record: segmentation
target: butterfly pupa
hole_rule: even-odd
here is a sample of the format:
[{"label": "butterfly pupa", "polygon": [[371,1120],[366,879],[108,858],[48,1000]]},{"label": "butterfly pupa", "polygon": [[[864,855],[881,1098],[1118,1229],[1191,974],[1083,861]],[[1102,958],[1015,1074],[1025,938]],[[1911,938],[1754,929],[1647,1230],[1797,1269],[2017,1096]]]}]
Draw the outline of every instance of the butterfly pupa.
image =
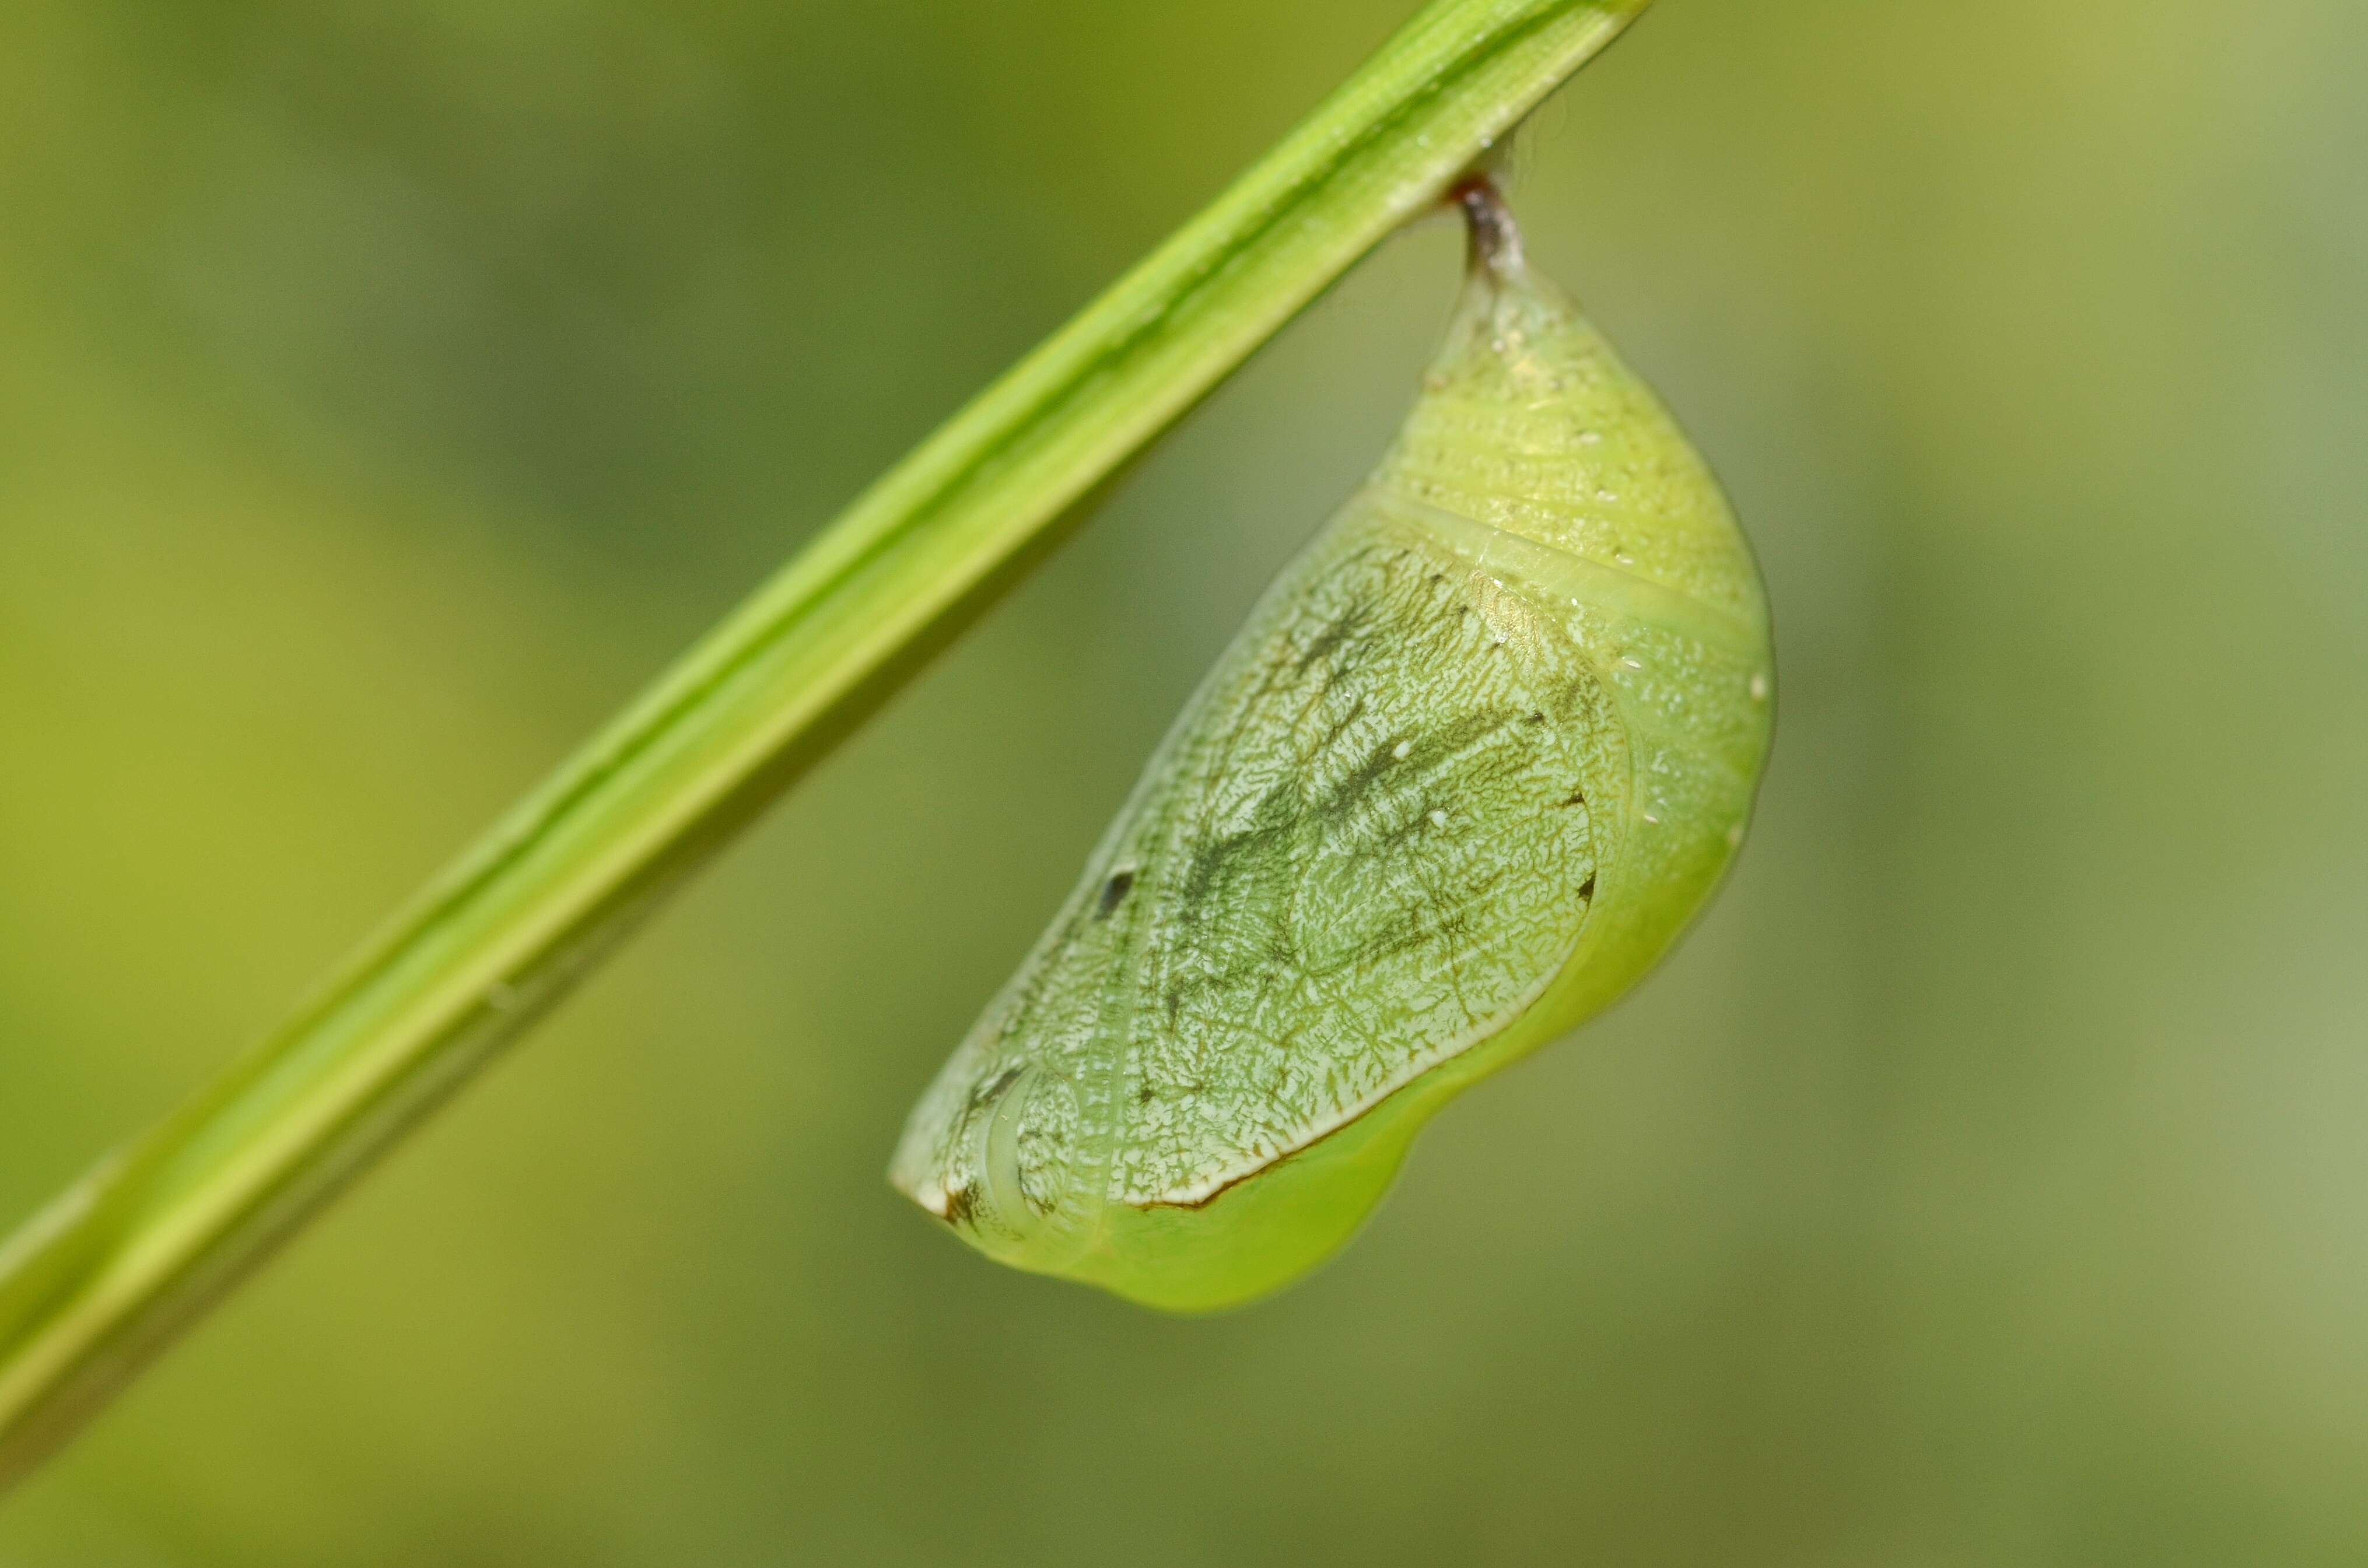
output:
[{"label": "butterfly pupa", "polygon": [[985,1253],[1020,1268],[1073,1278],[1169,1311],[1223,1308],[1286,1284],[1338,1247],[1379,1200],[1419,1127],[1461,1089],[1595,1015],[1640,980],[1703,905],[1742,839],[1770,739],[1773,665],[1764,594],[1750,551],[1717,484],[1663,407],[1555,286],[1531,270],[1495,188],[1477,179],[1458,189],[1470,236],[1468,278],[1446,341],[1382,465],[1272,584],[1175,723],[1052,926],[910,1114],[890,1173],[894,1185]]}]

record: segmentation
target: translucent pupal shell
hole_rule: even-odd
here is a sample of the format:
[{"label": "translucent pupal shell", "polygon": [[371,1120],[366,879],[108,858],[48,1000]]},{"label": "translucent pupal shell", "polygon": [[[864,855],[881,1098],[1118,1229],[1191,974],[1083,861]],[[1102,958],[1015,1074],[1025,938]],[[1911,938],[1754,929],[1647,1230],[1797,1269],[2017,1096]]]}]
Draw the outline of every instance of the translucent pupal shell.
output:
[{"label": "translucent pupal shell", "polygon": [[1273,583],[1174,725],[1053,925],[911,1113],[890,1172],[896,1186],[991,1256],[1177,1311],[1221,1308],[1281,1286],[1338,1248],[1375,1204],[1422,1123],[1456,1091],[1600,1011],[1647,971],[1705,903],[1744,835],[1771,732],[1772,664],[1764,594],[1750,552],[1717,485],[1666,411],[1558,290],[1528,269],[1504,210],[1484,186],[1468,197],[1474,263],[1453,325],[1399,437],[1374,474]]}]

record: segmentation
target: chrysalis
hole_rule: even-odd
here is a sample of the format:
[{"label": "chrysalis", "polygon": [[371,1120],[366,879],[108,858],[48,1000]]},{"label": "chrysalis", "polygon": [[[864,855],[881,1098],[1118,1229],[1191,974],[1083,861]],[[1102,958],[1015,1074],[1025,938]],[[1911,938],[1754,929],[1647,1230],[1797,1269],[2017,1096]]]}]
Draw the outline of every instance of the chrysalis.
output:
[{"label": "chrysalis", "polygon": [[1702,906],[1742,839],[1770,740],[1773,667],[1764,595],[1750,552],[1714,481],[1660,404],[1555,287],[1531,271],[1496,190],[1476,179],[1458,190],[1471,234],[1469,278],[1447,342],[1382,466],[1271,585],[1175,724],[1051,927],[912,1112],[890,1171],[894,1185],[991,1256],[1175,1311],[1222,1308],[1287,1283],[1338,1246],[1373,1207],[1423,1122],[1463,1088],[1600,1011],[1643,976]]}]

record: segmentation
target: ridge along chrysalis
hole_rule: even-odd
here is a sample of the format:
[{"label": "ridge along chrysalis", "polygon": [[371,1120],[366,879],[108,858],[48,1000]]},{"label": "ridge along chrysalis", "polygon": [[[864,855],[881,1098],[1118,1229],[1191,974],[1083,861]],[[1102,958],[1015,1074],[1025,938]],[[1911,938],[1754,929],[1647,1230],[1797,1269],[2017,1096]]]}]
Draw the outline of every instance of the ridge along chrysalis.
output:
[{"label": "ridge along chrysalis", "polygon": [[1286,1284],[1339,1246],[1379,1200],[1419,1127],[1454,1094],[1600,1012],[1643,977],[1703,905],[1742,840],[1771,735],[1772,658],[1765,597],[1751,553],[1717,484],[1663,407],[1556,287],[1532,271],[1496,187],[1476,177],[1456,188],[1470,240],[1467,280],[1445,344],[1383,463],[1272,584],[1182,712],[1051,926],[912,1111],[889,1173],[894,1185],[990,1256],[1178,1312],[1229,1306]]}]

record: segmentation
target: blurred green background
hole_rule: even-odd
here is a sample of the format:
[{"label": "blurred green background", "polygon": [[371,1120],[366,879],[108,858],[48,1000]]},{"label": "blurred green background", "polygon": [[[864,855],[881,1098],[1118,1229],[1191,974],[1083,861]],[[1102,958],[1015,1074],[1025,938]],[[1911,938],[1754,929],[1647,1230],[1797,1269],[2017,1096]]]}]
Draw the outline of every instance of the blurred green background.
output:
[{"label": "blurred green background", "polygon": [[[564,1011],[242,1293],[0,1514],[0,1564],[1578,1562],[1812,1564],[2360,1562],[2368,1550],[2368,12],[2340,2],[1670,0],[1538,119],[1514,180],[1533,246],[1679,409],[1754,529],[1778,608],[1782,721],[1758,832],[1725,897],[1679,956],[1614,1017],[1455,1108],[1356,1246],[1286,1297],[1220,1320],[1181,1323],[986,1265],[908,1210],[881,1177],[903,1111],[1046,919],[1155,740],[1268,575],[1379,453],[1446,313],[1459,241],[1440,226],[1390,246],[1143,464],[1092,525],[842,752]],[[869,0],[861,6],[605,0],[10,0],[0,29],[0,1218],[15,1219],[270,1026],[327,964],[906,446],[1213,193],[1409,15],[1415,0]]]}]

